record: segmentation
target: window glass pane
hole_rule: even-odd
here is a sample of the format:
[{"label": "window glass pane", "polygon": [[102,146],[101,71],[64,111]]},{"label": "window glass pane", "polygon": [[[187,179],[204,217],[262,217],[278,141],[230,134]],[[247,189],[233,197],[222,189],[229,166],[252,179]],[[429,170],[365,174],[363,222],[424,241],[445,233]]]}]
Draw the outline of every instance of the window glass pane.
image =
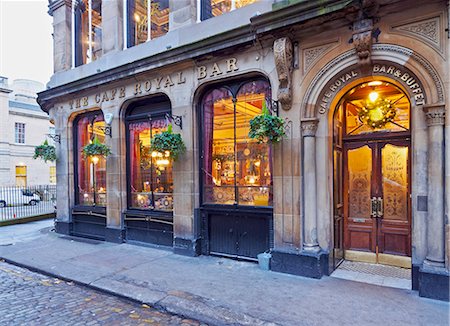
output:
[{"label": "window glass pane", "polygon": [[102,56],[102,0],[92,0],[92,60],[96,60]]},{"label": "window glass pane", "polygon": [[255,2],[259,0],[210,0],[211,9],[212,13],[212,16],[219,16],[223,14],[242,7],[246,6]]},{"label": "window glass pane", "polygon": [[134,45],[137,45],[146,42],[148,38],[148,0],[134,0],[134,11],[133,16],[128,19],[133,19],[134,25]]},{"label": "window glass pane", "polygon": [[[372,82],[361,84],[350,91],[344,98],[342,103],[345,109],[346,131],[346,135],[355,135],[376,132],[399,132],[408,130],[410,121],[410,105],[407,96],[398,88],[390,83],[379,81],[372,81]],[[373,123],[377,124],[390,114],[394,114],[392,120],[380,125],[369,125]],[[360,113],[366,109],[370,110],[365,116]],[[388,113],[390,109],[392,113]]]},{"label": "window glass pane", "polygon": [[78,120],[77,127],[78,134],[77,143],[77,155],[78,169],[77,173],[78,183],[78,204],[83,205],[87,205],[106,206],[106,159],[101,156],[94,158],[89,157],[87,158],[83,157],[81,150],[84,146],[88,144],[96,137],[103,143],[105,139],[103,129],[105,125],[102,114],[98,113],[85,116]]},{"label": "window glass pane", "polygon": [[225,88],[215,89],[205,96],[203,102],[203,167],[202,171],[203,181],[203,204],[233,204],[257,206],[272,206],[272,182],[271,149],[269,144],[259,144],[248,137],[250,119],[262,113],[263,103],[270,100],[270,85],[264,81],[257,81],[248,83],[241,87],[234,101],[231,92]]},{"label": "window glass pane", "polygon": [[26,187],[27,183],[27,167],[25,166],[16,166],[15,170],[16,174],[16,186],[21,187]]},{"label": "window glass pane", "polygon": [[245,84],[240,90],[237,95],[236,110],[236,140],[237,162],[237,172],[236,172],[238,191],[238,204],[242,205],[263,206],[272,206],[272,181],[271,148],[269,144],[259,144],[254,140],[248,137],[250,126],[250,120],[257,115],[261,114],[264,102],[268,102],[270,98],[270,88],[268,83],[264,81],[258,81]]},{"label": "window glass pane", "polygon": [[156,38],[165,34],[169,31],[169,0],[151,0],[151,37],[152,39]]},{"label": "window glass pane", "polygon": [[162,118],[149,121],[134,122],[129,124],[129,138],[130,168],[131,178],[130,182],[131,192],[131,199],[130,208],[134,208],[155,210],[171,212],[173,209],[173,194],[172,161],[168,159],[164,153],[150,152],[150,139],[156,134],[166,130],[168,125],[166,119]]},{"label": "window glass pane", "polygon": [[235,177],[234,122],[234,107],[232,95],[228,89],[220,88],[212,91],[205,96],[203,103],[203,177],[204,186],[203,197],[204,203],[230,204],[235,204]]},{"label": "window glass pane", "polygon": [[75,8],[75,24],[76,56],[75,60],[77,65],[88,63],[101,57],[102,53],[102,0],[91,0],[91,8],[89,8],[89,0],[79,0]]},{"label": "window glass pane", "polygon": [[55,184],[56,182],[56,168],[55,166],[51,166],[50,169],[50,182],[51,184]]},{"label": "window glass pane", "polygon": [[25,124],[23,123],[15,123],[15,143],[25,144]]}]

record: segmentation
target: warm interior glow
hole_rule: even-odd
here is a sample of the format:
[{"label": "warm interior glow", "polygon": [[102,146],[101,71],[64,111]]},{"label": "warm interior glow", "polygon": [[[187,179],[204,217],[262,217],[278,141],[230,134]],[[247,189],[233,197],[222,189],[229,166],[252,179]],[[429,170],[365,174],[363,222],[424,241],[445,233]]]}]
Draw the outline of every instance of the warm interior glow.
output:
[{"label": "warm interior glow", "polygon": [[378,99],[379,95],[376,91],[372,91],[369,95],[369,98],[371,102],[375,102]]},{"label": "warm interior glow", "polygon": [[159,166],[165,166],[169,165],[170,161],[167,159],[160,159],[156,161],[156,164]]},{"label": "warm interior glow", "polygon": [[99,157],[95,156],[94,155],[91,159],[93,164],[96,165],[97,165],[99,161]]},{"label": "warm interior glow", "polygon": [[372,81],[367,84],[367,85],[372,87],[375,86],[379,86],[383,84],[383,82],[379,81]]}]

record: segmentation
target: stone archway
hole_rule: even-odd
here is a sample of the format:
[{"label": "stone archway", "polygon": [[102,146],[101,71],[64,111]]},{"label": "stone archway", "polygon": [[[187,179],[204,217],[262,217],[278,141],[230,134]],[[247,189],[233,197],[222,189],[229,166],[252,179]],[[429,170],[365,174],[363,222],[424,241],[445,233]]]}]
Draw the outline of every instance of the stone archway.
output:
[{"label": "stone archway", "polygon": [[[303,228],[304,232],[303,250],[315,253],[320,252],[329,252],[332,247],[332,162],[330,147],[330,116],[340,97],[361,79],[388,78],[407,93],[411,100],[413,115],[412,127],[413,157],[413,169],[412,199],[414,227],[412,233],[413,258],[413,277],[418,277],[420,265],[444,266],[444,218],[443,155],[435,153],[435,148],[443,148],[443,141],[445,105],[445,99],[443,83],[434,67],[421,55],[401,46],[385,44],[374,44],[372,48],[372,65],[359,66],[356,50],[349,50],[327,63],[314,77],[304,96],[301,117],[303,149],[303,188],[309,190],[304,192],[303,204],[304,212]],[[432,232],[439,233],[438,237],[434,237]]]}]

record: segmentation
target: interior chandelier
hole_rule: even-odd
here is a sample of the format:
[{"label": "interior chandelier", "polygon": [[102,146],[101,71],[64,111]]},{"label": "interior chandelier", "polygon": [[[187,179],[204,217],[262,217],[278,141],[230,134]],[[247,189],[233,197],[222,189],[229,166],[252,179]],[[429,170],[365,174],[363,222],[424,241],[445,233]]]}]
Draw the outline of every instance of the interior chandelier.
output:
[{"label": "interior chandelier", "polygon": [[358,113],[358,117],[361,122],[367,125],[373,129],[381,128],[385,126],[387,123],[392,121],[396,115],[396,109],[392,105],[391,101],[385,98],[380,96],[376,91],[372,91],[369,95],[369,99],[366,101],[365,105]]}]

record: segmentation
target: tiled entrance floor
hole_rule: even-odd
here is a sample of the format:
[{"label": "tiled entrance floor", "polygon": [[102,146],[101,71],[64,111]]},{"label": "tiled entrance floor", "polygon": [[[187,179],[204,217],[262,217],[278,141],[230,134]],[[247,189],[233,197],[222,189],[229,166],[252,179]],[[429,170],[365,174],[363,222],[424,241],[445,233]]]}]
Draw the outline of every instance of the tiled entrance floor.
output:
[{"label": "tiled entrance floor", "polygon": [[345,261],[330,275],[333,277],[366,283],[389,287],[407,289],[411,289],[411,270],[409,269],[385,265],[359,262]]}]

